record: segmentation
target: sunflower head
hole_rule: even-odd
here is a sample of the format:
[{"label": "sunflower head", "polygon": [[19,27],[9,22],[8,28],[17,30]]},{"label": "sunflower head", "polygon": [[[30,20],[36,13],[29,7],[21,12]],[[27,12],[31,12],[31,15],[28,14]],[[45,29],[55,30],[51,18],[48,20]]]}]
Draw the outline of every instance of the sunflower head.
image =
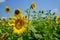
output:
[{"label": "sunflower head", "polygon": [[36,9],[36,3],[34,2],[32,2],[31,7],[32,9]]},{"label": "sunflower head", "polygon": [[23,25],[24,27],[24,20],[22,19],[17,19],[15,23],[15,27],[18,29],[22,28]]},{"label": "sunflower head", "polygon": [[6,6],[5,8],[6,12],[10,12],[10,6]]},{"label": "sunflower head", "polygon": [[14,31],[13,32],[18,34],[23,33],[26,28],[25,25],[26,27],[26,22],[27,20],[22,17],[23,18],[19,18],[15,20],[15,25],[13,29]]},{"label": "sunflower head", "polygon": [[17,16],[21,16],[22,14],[22,10],[17,8],[14,13],[16,17]]}]

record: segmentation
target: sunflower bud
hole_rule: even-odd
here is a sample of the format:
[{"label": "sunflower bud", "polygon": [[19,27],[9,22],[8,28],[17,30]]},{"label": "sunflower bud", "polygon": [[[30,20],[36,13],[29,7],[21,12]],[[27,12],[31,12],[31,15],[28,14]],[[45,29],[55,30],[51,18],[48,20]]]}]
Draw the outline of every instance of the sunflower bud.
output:
[{"label": "sunflower bud", "polygon": [[34,18],[36,15],[36,13],[34,13]]},{"label": "sunflower bud", "polygon": [[41,11],[43,15],[44,11],[44,10]]}]

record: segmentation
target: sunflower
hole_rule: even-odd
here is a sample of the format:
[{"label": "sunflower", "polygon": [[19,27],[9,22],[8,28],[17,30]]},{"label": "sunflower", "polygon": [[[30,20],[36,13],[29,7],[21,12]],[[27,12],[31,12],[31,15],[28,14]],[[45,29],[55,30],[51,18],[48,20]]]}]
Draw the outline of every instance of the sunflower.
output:
[{"label": "sunflower", "polygon": [[15,26],[13,28],[13,33],[19,34],[24,32],[26,28],[25,25],[26,27],[27,20],[22,17],[15,20]]},{"label": "sunflower", "polygon": [[10,6],[6,6],[5,9],[6,12],[10,12]]},{"label": "sunflower", "polygon": [[14,16],[10,16],[8,22],[9,27],[10,26],[14,26],[15,22],[16,19],[18,19]]},{"label": "sunflower", "polygon": [[58,26],[58,16],[55,16],[55,21]]},{"label": "sunflower", "polygon": [[47,22],[51,21],[50,20],[50,16],[47,16]]},{"label": "sunflower", "polygon": [[36,3],[34,2],[32,2],[31,7],[32,9],[36,9]]},{"label": "sunflower", "polygon": [[9,20],[8,23],[9,26],[14,26],[15,22],[15,20]]},{"label": "sunflower", "polygon": [[15,16],[17,17],[21,17],[22,15],[22,10],[18,8],[17,8],[14,13]]}]

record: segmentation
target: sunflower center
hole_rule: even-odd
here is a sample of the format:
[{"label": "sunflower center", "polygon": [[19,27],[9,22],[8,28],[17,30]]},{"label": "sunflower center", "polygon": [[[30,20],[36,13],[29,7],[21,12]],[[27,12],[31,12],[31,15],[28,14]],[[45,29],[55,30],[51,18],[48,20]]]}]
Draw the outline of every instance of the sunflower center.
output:
[{"label": "sunflower center", "polygon": [[33,7],[35,7],[35,4],[33,4]]},{"label": "sunflower center", "polygon": [[32,8],[35,8],[35,4],[32,4]]},{"label": "sunflower center", "polygon": [[15,26],[19,31],[24,25],[24,21],[22,19],[18,19],[15,24]]},{"label": "sunflower center", "polygon": [[15,13],[16,14],[18,15],[19,14],[19,10],[16,10]]},{"label": "sunflower center", "polygon": [[9,8],[7,8],[6,11],[9,11]]}]

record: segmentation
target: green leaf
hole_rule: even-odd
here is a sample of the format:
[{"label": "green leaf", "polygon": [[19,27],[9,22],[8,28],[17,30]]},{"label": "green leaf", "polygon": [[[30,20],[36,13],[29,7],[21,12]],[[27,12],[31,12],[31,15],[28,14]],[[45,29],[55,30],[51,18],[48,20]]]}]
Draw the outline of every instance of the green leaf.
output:
[{"label": "green leaf", "polygon": [[33,32],[37,32],[37,30],[33,27],[35,26],[29,26],[28,28]]},{"label": "green leaf", "polygon": [[42,36],[41,34],[40,34],[35,34],[35,38],[40,38],[41,40]]},{"label": "green leaf", "polygon": [[20,37],[16,40],[24,40],[22,39],[24,38]]},{"label": "green leaf", "polygon": [[10,36],[7,40],[11,40]]},{"label": "green leaf", "polygon": [[0,28],[0,33],[2,33],[1,29]]}]

